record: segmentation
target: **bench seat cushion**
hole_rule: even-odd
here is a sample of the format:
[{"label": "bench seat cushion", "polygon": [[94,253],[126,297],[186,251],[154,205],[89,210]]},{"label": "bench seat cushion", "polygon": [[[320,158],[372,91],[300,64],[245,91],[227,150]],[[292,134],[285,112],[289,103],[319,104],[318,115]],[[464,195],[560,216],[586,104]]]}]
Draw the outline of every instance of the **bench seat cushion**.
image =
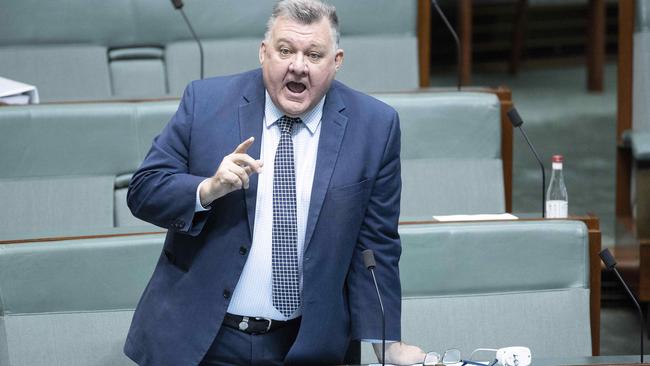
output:
[{"label": "bench seat cushion", "polygon": [[72,232],[76,229],[101,228],[113,227],[113,208],[112,195],[114,183],[114,176],[88,176],[86,177],[60,177],[44,179],[16,179],[0,180],[0,202],[2,202],[2,220],[0,224],[0,234],[68,230]]},{"label": "bench seat cushion", "polygon": [[112,95],[108,66],[107,48],[104,46],[88,44],[80,45],[46,45],[12,46],[0,47],[0,54],[1,76],[36,86],[38,90],[41,101],[45,102],[54,100],[58,101],[69,100],[100,100],[107,99]]}]

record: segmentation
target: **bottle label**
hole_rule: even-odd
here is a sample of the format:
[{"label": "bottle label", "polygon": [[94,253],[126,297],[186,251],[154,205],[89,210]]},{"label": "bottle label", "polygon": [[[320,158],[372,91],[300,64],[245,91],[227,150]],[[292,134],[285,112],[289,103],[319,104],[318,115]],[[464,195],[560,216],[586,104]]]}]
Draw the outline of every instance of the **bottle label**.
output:
[{"label": "bottle label", "polygon": [[546,203],[546,218],[568,218],[568,202],[559,200],[547,200]]}]

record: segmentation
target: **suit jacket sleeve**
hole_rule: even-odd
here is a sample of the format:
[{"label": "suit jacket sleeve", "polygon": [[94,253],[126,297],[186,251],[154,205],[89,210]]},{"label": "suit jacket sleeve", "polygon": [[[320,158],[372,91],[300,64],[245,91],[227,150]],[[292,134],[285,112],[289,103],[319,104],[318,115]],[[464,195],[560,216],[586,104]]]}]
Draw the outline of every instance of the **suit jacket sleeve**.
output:
[{"label": "suit jacket sleeve", "polygon": [[194,105],[193,84],[189,84],[184,93],[178,109],[175,114],[159,135],[154,140],[151,148],[140,167],[134,175],[130,183],[127,198],[128,206],[136,217],[159,226],[175,231],[193,235],[199,234],[208,216],[207,212],[195,212],[196,193],[199,183],[206,178],[189,174],[188,162],[190,147],[190,139],[194,114]]},{"label": "suit jacket sleeve", "polygon": [[401,304],[401,289],[398,264],[401,253],[401,245],[398,232],[398,227],[401,187],[400,158],[400,131],[398,114],[394,112],[389,135],[385,144],[381,166],[375,180],[365,216],[354,252],[347,282],[349,294],[353,339],[382,339],[381,313],[371,274],[364,266],[361,252],[366,249],[373,249],[377,265],[375,271],[384,306],[386,323],[386,336],[388,340],[400,340]]}]

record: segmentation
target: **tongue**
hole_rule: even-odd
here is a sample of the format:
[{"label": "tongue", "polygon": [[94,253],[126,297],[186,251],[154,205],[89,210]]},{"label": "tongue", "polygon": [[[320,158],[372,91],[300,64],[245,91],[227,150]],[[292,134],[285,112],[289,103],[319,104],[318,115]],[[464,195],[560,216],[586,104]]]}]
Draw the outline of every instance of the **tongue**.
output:
[{"label": "tongue", "polygon": [[287,85],[288,88],[291,92],[296,93],[302,93],[306,88],[304,84],[300,83],[293,82],[289,82]]}]

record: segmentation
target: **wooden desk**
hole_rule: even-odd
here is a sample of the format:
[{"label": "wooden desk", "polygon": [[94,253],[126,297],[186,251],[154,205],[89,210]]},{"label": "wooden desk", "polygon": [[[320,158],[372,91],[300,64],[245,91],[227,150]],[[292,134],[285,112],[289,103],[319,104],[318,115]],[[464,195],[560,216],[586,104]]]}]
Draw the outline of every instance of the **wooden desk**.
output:
[{"label": "wooden desk", "polygon": [[62,241],[91,239],[151,235],[156,235],[166,233],[165,229],[148,226],[135,226],[133,227],[99,228],[59,232],[25,233],[5,234],[0,240],[0,245],[5,244],[19,244],[45,242]]}]

